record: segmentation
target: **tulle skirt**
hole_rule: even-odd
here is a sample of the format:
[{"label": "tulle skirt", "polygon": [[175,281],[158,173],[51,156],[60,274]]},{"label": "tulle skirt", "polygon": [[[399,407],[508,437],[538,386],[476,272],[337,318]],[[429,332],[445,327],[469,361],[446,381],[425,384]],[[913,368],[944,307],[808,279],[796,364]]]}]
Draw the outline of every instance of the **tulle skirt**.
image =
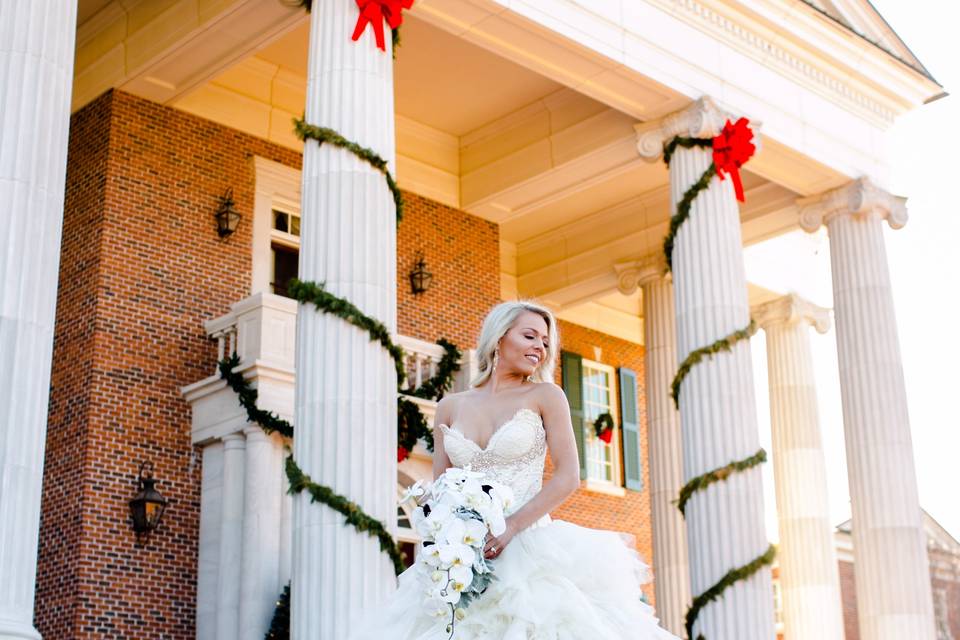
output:
[{"label": "tulle skirt", "polygon": [[[585,528],[563,521],[547,519],[515,536],[494,562],[495,580],[483,595],[465,609],[465,618],[456,623],[454,640],[677,640],[675,636],[660,628],[652,608],[641,600],[641,585],[649,581],[648,569],[630,543],[629,536],[616,532]],[[424,612],[424,596],[417,568],[413,567],[399,576],[399,589],[386,604],[362,617],[365,621],[360,629],[350,636],[350,640],[447,640],[449,634],[444,630],[450,619],[433,617]]]}]

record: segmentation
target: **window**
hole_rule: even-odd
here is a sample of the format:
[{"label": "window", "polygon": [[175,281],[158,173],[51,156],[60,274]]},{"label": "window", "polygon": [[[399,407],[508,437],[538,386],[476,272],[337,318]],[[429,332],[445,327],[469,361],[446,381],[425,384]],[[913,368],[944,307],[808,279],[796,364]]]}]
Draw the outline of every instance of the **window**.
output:
[{"label": "window", "polygon": [[582,363],[582,375],[584,410],[584,449],[587,481],[619,485],[619,428],[615,426],[613,437],[608,444],[598,438],[594,426],[594,420],[603,413],[608,413],[613,417],[614,425],[618,424],[616,396],[613,367],[584,359]]},{"label": "window", "polygon": [[933,592],[934,598],[935,620],[937,640],[953,640],[953,636],[950,629],[949,616],[949,601],[947,589],[941,588],[934,588]]},{"label": "window", "polygon": [[[419,546],[420,538],[412,527],[412,522],[411,518],[412,512],[408,505],[397,504],[397,539],[400,549],[404,556],[404,563],[405,567],[410,567],[415,561],[417,550]],[[400,483],[397,494],[398,500],[405,491],[404,487]]]},{"label": "window", "polygon": [[772,583],[773,589],[774,615],[775,626],[778,631],[782,630],[783,626],[783,612],[782,589],[779,578],[775,578]]},{"label": "window", "polygon": [[295,213],[274,208],[271,212],[272,226],[270,235],[271,243],[271,275],[270,282],[272,292],[279,295],[288,296],[287,285],[291,279],[296,278],[298,274],[298,269],[300,238],[300,216]]}]

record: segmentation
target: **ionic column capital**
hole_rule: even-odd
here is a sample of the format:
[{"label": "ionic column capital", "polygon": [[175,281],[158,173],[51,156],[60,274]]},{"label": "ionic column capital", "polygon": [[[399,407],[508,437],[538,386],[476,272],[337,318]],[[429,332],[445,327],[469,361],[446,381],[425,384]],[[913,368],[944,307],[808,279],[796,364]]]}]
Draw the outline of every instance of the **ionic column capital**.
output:
[{"label": "ionic column capital", "polygon": [[899,229],[906,225],[908,217],[906,206],[906,198],[894,195],[878,187],[868,177],[861,177],[845,185],[818,195],[797,200],[800,226],[807,232],[814,232],[822,225],[828,225],[831,220],[843,215],[862,216],[874,214],[886,219],[891,229]]},{"label": "ionic column capital", "polygon": [[623,295],[631,295],[640,287],[650,282],[671,277],[666,267],[666,262],[662,253],[658,252],[637,260],[614,263],[614,269],[617,275],[618,289]]},{"label": "ionic column capital", "polygon": [[754,306],[751,312],[753,318],[761,328],[765,329],[778,324],[790,325],[802,322],[806,322],[815,328],[821,334],[828,332],[831,322],[829,309],[818,306],[802,298],[796,294],[791,293],[776,299]]},{"label": "ionic column capital", "polygon": [[[719,134],[722,130],[726,121],[736,119],[733,114],[723,109],[710,96],[703,96],[684,108],[668,115],[659,120],[635,125],[637,136],[637,148],[640,156],[651,162],[656,160],[662,155],[664,143],[676,136],[711,138]],[[756,123],[752,128],[757,129]]]}]

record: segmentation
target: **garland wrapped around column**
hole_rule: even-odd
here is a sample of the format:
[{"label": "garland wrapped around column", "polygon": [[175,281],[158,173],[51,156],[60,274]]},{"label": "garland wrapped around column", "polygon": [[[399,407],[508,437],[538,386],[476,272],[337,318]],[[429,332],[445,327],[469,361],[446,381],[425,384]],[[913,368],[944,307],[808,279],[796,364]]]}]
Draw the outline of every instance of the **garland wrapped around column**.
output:
[{"label": "garland wrapped around column", "polygon": [[[713,152],[713,161],[696,182],[687,189],[678,203],[676,213],[671,217],[668,233],[664,240],[663,247],[668,271],[672,269],[672,260],[676,236],[683,223],[689,218],[693,202],[700,193],[707,188],[714,176],[724,179],[727,174],[732,178],[737,199],[744,202],[744,195],[739,169],[754,153],[753,134],[746,118],[740,118],[736,123],[726,122],[720,135],[713,138],[696,138],[677,136],[664,145],[663,156],[667,166],[677,148],[710,148]],[[747,579],[764,567],[773,563],[777,548],[771,544],[764,553],[745,565],[731,569],[713,586],[694,598],[686,615],[685,626],[688,639],[693,640],[693,628],[701,610],[709,603],[719,598],[725,590],[737,582]],[[689,353],[681,364],[671,384],[671,397],[679,410],[679,397],[682,383],[692,368],[706,358],[732,349],[735,344],[743,340],[749,340],[757,331],[757,324],[752,318],[748,326]],[[766,451],[761,450],[745,459],[734,462],[692,478],[681,489],[676,504],[684,516],[687,503],[696,492],[704,490],[712,484],[725,480],[734,473],[740,473],[766,462]],[[705,640],[701,633],[696,640]]]}]

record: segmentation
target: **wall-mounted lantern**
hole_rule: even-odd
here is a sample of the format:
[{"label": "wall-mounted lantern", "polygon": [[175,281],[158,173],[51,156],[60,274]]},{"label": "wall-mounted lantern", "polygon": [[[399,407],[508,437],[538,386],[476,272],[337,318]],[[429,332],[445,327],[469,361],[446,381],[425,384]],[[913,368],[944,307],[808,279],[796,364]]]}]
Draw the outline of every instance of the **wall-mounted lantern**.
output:
[{"label": "wall-mounted lantern", "polygon": [[158,526],[167,506],[168,502],[155,488],[156,481],[153,477],[153,465],[148,460],[140,464],[138,479],[138,492],[129,503],[134,530],[139,538],[155,530]]},{"label": "wall-mounted lantern", "polygon": [[413,295],[424,293],[431,285],[433,274],[427,271],[423,254],[422,252],[418,252],[416,262],[413,269],[409,275]]},{"label": "wall-mounted lantern", "polygon": [[220,198],[220,202],[215,217],[216,217],[218,234],[221,238],[227,237],[235,232],[242,217],[240,213],[235,210],[235,206],[232,188],[228,188]]}]

